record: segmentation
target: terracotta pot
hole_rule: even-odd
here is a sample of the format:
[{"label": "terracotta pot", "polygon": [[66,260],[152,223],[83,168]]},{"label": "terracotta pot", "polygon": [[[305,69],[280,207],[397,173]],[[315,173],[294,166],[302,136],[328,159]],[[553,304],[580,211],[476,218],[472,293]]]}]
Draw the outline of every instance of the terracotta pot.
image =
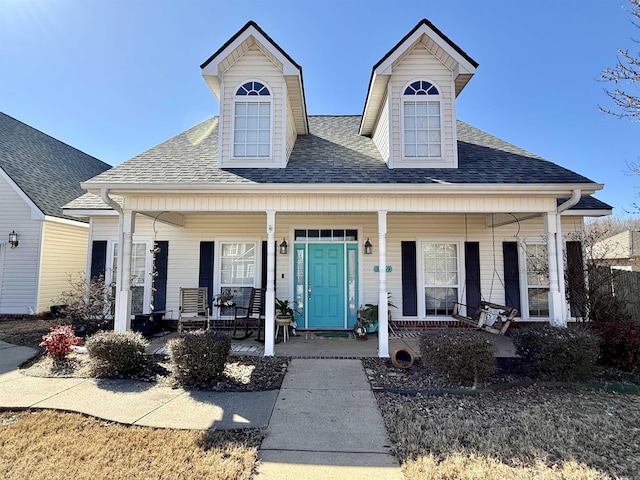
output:
[{"label": "terracotta pot", "polygon": [[391,361],[394,367],[402,369],[410,368],[413,364],[414,358],[413,354],[410,349],[406,348],[401,348],[394,351],[391,355]]}]

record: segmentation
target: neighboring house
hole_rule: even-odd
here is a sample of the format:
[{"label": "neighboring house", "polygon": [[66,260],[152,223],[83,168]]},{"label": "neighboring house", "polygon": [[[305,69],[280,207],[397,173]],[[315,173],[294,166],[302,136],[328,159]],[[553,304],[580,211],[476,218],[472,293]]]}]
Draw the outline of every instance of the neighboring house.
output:
[{"label": "neighboring house", "polygon": [[636,231],[626,230],[603,240],[594,243],[591,261],[596,264],[610,266],[617,269],[632,271],[640,271],[640,232]]},{"label": "neighboring house", "polygon": [[[45,134],[7,115],[0,112],[0,317],[15,317],[48,311],[63,291],[69,287],[67,275],[85,271],[89,233],[89,221],[63,215],[62,206],[84,192],[79,183],[111,168],[107,164]],[[9,235],[16,234],[18,244],[11,245]]]},{"label": "neighboring house", "polygon": [[[589,196],[603,186],[455,119],[455,99],[471,79],[478,64],[427,20],[422,20],[373,67],[362,116],[307,116],[301,67],[253,22],[249,22],[201,66],[203,77],[220,104],[220,114],[82,184],[89,193],[65,206],[67,213],[92,217],[92,274],[104,273],[117,281],[116,329],[129,329],[132,310],[146,313],[153,298],[154,309],[169,310],[177,318],[179,287],[208,286],[211,297],[226,288],[235,289],[237,303],[244,303],[252,286],[267,288],[265,355],[274,355],[274,298],[294,300],[299,313],[295,317],[300,328],[352,329],[360,304],[379,303],[379,356],[388,357],[387,293],[391,293],[393,320],[399,328],[455,324],[451,317],[454,302],[477,306],[482,299],[518,308],[520,320],[566,324],[570,313],[565,297],[562,233],[581,229],[583,217],[611,214],[611,207]],[[566,246],[571,262],[582,260],[582,249],[575,242]],[[230,314],[214,310],[214,316]]]}]

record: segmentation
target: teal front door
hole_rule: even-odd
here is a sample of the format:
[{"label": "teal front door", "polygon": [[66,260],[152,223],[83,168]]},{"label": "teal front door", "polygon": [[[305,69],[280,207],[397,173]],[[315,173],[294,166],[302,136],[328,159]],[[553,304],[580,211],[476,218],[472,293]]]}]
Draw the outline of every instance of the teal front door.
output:
[{"label": "teal front door", "polygon": [[308,323],[308,328],[331,328],[340,329],[345,328],[345,254],[345,245],[341,243],[334,243],[330,244],[308,244],[308,283],[307,287]]}]

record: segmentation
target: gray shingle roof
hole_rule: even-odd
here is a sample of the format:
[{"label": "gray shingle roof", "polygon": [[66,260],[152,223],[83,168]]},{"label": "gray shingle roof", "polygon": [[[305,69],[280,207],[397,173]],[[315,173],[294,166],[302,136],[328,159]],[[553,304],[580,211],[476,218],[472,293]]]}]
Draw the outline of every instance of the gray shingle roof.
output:
[{"label": "gray shingle roof", "polygon": [[214,117],[121,164],[86,183],[151,184],[231,184],[301,184],[346,183],[429,184],[434,183],[473,184],[477,183],[504,184],[594,183],[585,177],[528,152],[458,120],[458,140],[459,168],[403,169],[388,169],[371,138],[357,135],[361,116],[309,116],[310,134],[298,137],[286,169],[236,168],[218,169],[216,164],[218,132],[218,117]]},{"label": "gray shingle roof", "polygon": [[63,217],[62,206],[83,193],[80,183],[112,167],[109,165],[37,130],[5,114],[0,112],[0,167],[8,175],[45,215]]},{"label": "gray shingle roof", "polygon": [[[591,196],[587,196],[581,198],[576,205],[571,208],[573,210],[612,210],[613,207],[602,201]],[[558,206],[563,203],[569,199],[558,199],[557,202]]]}]

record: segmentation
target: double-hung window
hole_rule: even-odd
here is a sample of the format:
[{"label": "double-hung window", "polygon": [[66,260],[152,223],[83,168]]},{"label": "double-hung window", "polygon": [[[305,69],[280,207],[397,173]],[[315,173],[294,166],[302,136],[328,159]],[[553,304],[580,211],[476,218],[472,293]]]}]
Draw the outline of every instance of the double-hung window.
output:
[{"label": "double-hung window", "polygon": [[236,91],[234,103],[233,157],[240,158],[265,158],[271,156],[271,96],[267,87],[258,81],[252,81],[244,84]]},{"label": "double-hung window", "polygon": [[405,90],[403,96],[403,145],[405,158],[442,158],[441,105],[440,94],[437,88],[427,81],[417,81],[410,84]]},{"label": "double-hung window", "polygon": [[[250,298],[251,288],[256,286],[257,274],[257,244],[254,242],[245,242],[221,241],[220,266],[220,291],[230,291],[233,295],[233,301],[238,306],[247,306]],[[234,310],[230,308],[221,308],[221,315],[232,315]]]},{"label": "double-hung window", "polygon": [[459,301],[459,294],[461,286],[461,276],[459,272],[459,244],[454,242],[422,242],[422,257],[425,303],[425,316],[450,316],[453,312],[454,303]]},{"label": "double-hung window", "polygon": [[547,246],[544,244],[527,244],[524,248],[526,261],[526,275],[528,310],[529,317],[545,316],[549,316],[549,303],[548,299],[549,287],[548,257],[547,252]]},{"label": "double-hung window", "polygon": [[[148,242],[132,242],[130,287],[131,293],[131,313],[132,315],[145,313],[146,307],[150,302],[150,284],[147,266],[148,262],[149,246]],[[119,243],[113,243],[112,267],[110,281],[114,283],[117,276],[117,267],[119,251]]]}]

